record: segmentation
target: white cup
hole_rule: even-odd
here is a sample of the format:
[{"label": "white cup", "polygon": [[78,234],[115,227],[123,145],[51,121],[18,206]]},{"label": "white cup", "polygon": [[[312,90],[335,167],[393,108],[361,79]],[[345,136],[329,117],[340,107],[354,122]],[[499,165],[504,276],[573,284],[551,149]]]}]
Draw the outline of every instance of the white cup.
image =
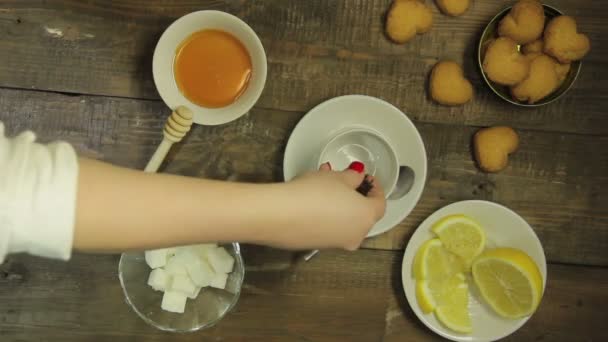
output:
[{"label": "white cup", "polygon": [[[196,124],[209,125],[220,125],[234,120],[245,114],[252,108],[259,98],[265,85],[267,74],[267,63],[265,51],[260,40],[251,27],[238,18],[230,14],[219,11],[206,10],[191,13],[179,18],[167,28],[157,43],[153,59],[153,76],[156,87],[161,97],[168,107],[174,109],[180,106],[185,106],[191,109],[194,115],[193,120]],[[193,103],[184,96],[180,91],[175,80],[173,68],[176,53],[181,43],[194,33],[206,29],[214,29],[223,31],[231,34],[239,40],[246,48],[250,56],[252,64],[252,71],[250,80],[244,93],[234,102],[224,107],[218,108],[205,108]]]},{"label": "white cup", "polygon": [[340,132],[330,139],[321,151],[318,162],[319,167],[324,163],[329,162],[333,170],[340,171],[348,168],[351,163],[357,161],[362,162],[365,166],[365,173],[375,177],[384,189],[387,199],[395,188],[399,175],[399,162],[395,151],[387,140],[379,132],[366,128],[350,128]]}]

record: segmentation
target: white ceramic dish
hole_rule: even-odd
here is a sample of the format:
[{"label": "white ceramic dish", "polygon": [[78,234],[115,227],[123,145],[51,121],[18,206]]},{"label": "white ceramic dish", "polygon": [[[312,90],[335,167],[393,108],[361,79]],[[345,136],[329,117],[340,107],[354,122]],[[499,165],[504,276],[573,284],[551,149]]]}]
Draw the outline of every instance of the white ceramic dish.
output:
[{"label": "white ceramic dish", "polygon": [[516,213],[505,207],[495,203],[484,201],[473,200],[459,202],[449,205],[437,211],[427,218],[417,229],[410,240],[405,251],[402,266],[402,281],[406,297],[412,309],[416,315],[428,328],[445,338],[455,341],[492,341],[504,338],[523,326],[529,317],[516,320],[509,320],[499,317],[482,300],[469,276],[468,278],[470,291],[469,305],[473,326],[473,333],[468,335],[456,333],[446,328],[435,318],[434,314],[424,314],[420,309],[416,299],[415,290],[415,283],[412,273],[412,263],[417,250],[426,241],[436,236],[430,230],[433,224],[443,217],[453,214],[464,214],[476,220],[484,227],[487,237],[487,247],[511,247],[520,249],[529,254],[539,267],[543,280],[543,287],[546,283],[547,273],[545,255],[540,241],[528,223]]},{"label": "white ceramic dish", "polygon": [[[218,125],[232,121],[247,113],[259,99],[265,85],[267,73],[267,62],[265,52],[260,40],[253,30],[245,22],[234,16],[224,12],[207,10],[190,13],[178,19],[168,27],[159,40],[154,52],[153,63],[153,76],[156,87],[161,97],[168,107],[174,109],[182,105],[192,110],[194,114],[193,121],[198,124],[207,125]],[[187,99],[179,90],[174,78],[173,68],[175,55],[180,44],[192,34],[205,29],[215,29],[224,31],[233,35],[242,42],[248,51],[252,62],[252,75],[246,90],[235,102],[227,106],[219,108],[207,108],[196,105]]]},{"label": "white ceramic dish", "polygon": [[318,162],[318,168],[325,162],[329,162],[332,167],[338,170],[344,170],[353,162],[357,161],[362,162],[365,166],[365,173],[376,177],[377,181],[379,181],[388,197],[394,189],[398,179],[399,171],[398,159],[395,152],[392,148],[390,143],[379,133],[368,129],[347,129],[334,137],[327,143],[320,154]]},{"label": "white ceramic dish", "polygon": [[409,193],[398,200],[388,200],[386,214],[371,230],[367,237],[378,235],[391,229],[402,221],[413,209],[417,203],[422,193],[427,175],[427,163],[426,154],[423,142],[416,128],[404,113],[392,105],[380,99],[361,95],[346,95],[329,100],[317,106],[304,116],[295,128],[290,137],[286,148],[283,165],[284,179],[288,181],[303,173],[317,169],[320,152],[328,141],[337,134],[345,129],[354,128],[370,129],[380,133],[384,138],[392,144],[400,165],[407,165],[413,169],[416,176],[413,186]]}]

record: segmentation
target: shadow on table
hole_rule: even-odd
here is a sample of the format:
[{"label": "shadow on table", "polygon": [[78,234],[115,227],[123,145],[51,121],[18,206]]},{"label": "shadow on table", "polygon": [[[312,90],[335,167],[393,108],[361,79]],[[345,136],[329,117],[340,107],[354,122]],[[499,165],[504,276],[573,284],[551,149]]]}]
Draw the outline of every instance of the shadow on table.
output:
[{"label": "shadow on table", "polygon": [[[429,334],[428,330],[415,314],[407,301],[403,287],[402,280],[402,264],[403,256],[395,259],[391,267],[391,283],[393,298],[392,302],[396,303],[396,307],[391,307],[391,302],[390,300],[387,310],[397,310],[401,313],[400,322],[395,322],[389,321],[390,317],[387,316],[387,338],[391,335],[396,339],[398,337],[403,338],[405,334],[414,336],[421,335],[429,338],[434,337]],[[413,332],[411,328],[416,328],[417,332]],[[395,316],[392,320],[398,320]]]}]

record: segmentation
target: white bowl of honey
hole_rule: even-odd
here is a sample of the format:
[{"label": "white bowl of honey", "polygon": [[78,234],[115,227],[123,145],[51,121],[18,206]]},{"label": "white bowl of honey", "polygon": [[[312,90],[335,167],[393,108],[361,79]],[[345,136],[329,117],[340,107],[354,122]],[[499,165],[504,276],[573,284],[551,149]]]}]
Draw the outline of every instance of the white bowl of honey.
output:
[{"label": "white bowl of honey", "polygon": [[240,19],[228,13],[208,10],[190,13],[178,19],[168,27],[159,40],[154,53],[153,62],[153,73],[155,85],[163,101],[172,109],[182,106],[190,108],[194,114],[194,122],[203,125],[218,125],[232,121],[247,113],[259,99],[265,85],[267,73],[267,63],[265,51],[260,40],[251,27]]}]

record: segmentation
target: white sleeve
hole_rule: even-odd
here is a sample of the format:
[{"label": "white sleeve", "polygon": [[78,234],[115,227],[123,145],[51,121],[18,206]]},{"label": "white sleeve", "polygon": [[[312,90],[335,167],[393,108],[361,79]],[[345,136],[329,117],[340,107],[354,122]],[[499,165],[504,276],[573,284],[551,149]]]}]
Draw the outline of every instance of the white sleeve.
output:
[{"label": "white sleeve", "polygon": [[62,142],[46,145],[35,143],[35,135],[30,132],[25,132],[12,139],[7,139],[4,134],[4,126],[0,121],[0,264],[4,261],[5,256],[10,253],[26,252],[38,256],[68,260],[71,255],[75,217],[78,165],[77,155],[69,144]]}]

